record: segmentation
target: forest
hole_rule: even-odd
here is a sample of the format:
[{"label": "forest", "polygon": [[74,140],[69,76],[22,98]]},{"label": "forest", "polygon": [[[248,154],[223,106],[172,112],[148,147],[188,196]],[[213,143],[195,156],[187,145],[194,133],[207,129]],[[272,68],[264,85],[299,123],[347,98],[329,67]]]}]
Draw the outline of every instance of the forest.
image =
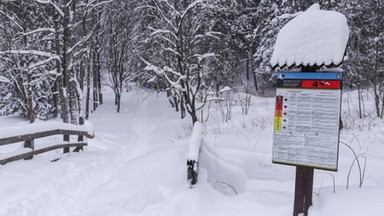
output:
[{"label": "forest", "polygon": [[[343,64],[339,66],[344,70],[344,91],[357,90],[359,99],[359,115],[361,119],[370,114],[382,118],[384,113],[384,54],[384,16],[383,0],[377,0],[214,0],[17,0],[0,0],[0,115],[19,114],[32,123],[37,119],[61,118],[64,123],[81,124],[103,103],[103,88],[111,88],[114,92],[116,112],[120,111],[121,96],[129,87],[130,83],[137,83],[144,87],[160,91],[166,91],[169,102],[182,118],[189,116],[194,123],[199,120],[198,112],[210,97],[214,97],[224,87],[234,85],[238,76],[236,68],[242,62],[247,62],[247,79],[252,80],[254,91],[261,96],[264,90],[273,87],[276,69],[272,69],[269,63],[277,33],[290,19],[313,4],[318,2],[323,10],[334,10],[342,13],[346,16],[350,30],[350,37]],[[367,89],[374,99],[375,113],[367,113],[364,109],[365,98],[361,89]],[[276,70],[295,70],[295,68],[280,68]]]}]

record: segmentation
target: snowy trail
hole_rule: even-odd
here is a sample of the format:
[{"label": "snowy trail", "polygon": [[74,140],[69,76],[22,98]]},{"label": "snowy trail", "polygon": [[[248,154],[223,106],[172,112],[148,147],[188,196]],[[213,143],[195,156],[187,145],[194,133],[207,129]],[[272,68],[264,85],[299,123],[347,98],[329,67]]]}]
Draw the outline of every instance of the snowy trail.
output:
[{"label": "snowy trail", "polygon": [[151,142],[154,131],[162,122],[166,116],[156,117],[157,100],[143,100],[131,93],[125,97],[122,106],[122,113],[116,114],[110,100],[102,106],[90,118],[95,126],[96,136],[95,140],[90,140],[88,149],[80,154],[74,153],[61,159],[55,163],[50,163],[44,156],[37,157],[30,161],[20,161],[9,164],[0,168],[0,194],[13,194],[9,197],[3,197],[0,202],[0,215],[79,215],[79,208],[90,198],[89,194],[96,193],[99,187],[109,181],[128,161],[145,153],[159,143]]},{"label": "snowy trail", "polygon": [[[152,94],[149,96],[142,92],[131,92],[124,95],[121,113],[114,113],[113,94],[105,95],[106,101],[90,118],[96,130],[96,138],[89,141],[89,145],[85,151],[64,156],[56,152],[38,156],[29,161],[19,161],[0,166],[0,216],[178,216],[216,215],[225,216],[248,216],[261,215],[284,216],[292,214],[295,167],[272,164],[272,135],[273,99],[256,98],[248,116],[241,116],[241,107],[236,107],[232,121],[225,123],[221,122],[219,109],[212,108],[210,121],[205,124],[207,132],[200,160],[201,167],[198,184],[191,189],[186,180],[186,160],[191,127],[189,120],[181,121],[177,113],[170,109],[165,95]],[[310,210],[310,216],[338,215],[345,216],[359,216],[363,215],[380,216],[384,215],[384,208],[382,208],[384,188],[383,183],[384,175],[379,171],[383,169],[384,136],[382,119],[374,120],[375,127],[367,128],[367,132],[357,129],[367,121],[351,122],[345,117],[345,122],[350,129],[342,132],[342,140],[353,143],[352,147],[360,154],[367,154],[368,164],[363,187],[358,187],[359,173],[355,165],[350,178],[350,189],[345,189],[347,176],[354,157],[350,150],[342,145],[340,149],[339,171],[330,173],[325,171],[315,170],[313,204]],[[0,117],[0,128],[15,125],[26,124],[21,119],[14,117]],[[54,163],[49,162],[58,155],[62,158]]]}]

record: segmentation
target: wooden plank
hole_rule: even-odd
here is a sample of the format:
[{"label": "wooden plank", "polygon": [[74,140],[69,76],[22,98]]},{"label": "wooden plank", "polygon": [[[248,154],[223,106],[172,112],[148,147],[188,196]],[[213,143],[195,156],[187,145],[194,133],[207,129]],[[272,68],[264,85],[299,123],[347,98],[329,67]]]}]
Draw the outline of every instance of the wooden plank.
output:
[{"label": "wooden plank", "polygon": [[10,162],[23,159],[28,158],[33,156],[33,151],[27,153],[23,153],[18,155],[3,159],[0,160],[0,164],[3,165]]},{"label": "wooden plank", "polygon": [[33,152],[34,154],[35,155],[43,153],[54,150],[62,148],[71,147],[82,147],[87,146],[87,143],[81,142],[77,143],[66,143],[58,144],[51,146],[43,148],[36,150]]},{"label": "wooden plank", "polygon": [[40,154],[54,150],[67,147],[82,147],[87,146],[87,143],[83,142],[80,142],[76,143],[64,143],[58,144],[51,146],[35,150],[30,152],[24,153],[18,155],[3,159],[0,160],[0,164],[3,165],[10,162],[23,159],[36,155]]},{"label": "wooden plank", "polygon": [[80,135],[84,136],[88,138],[94,138],[94,134],[90,134],[84,131],[63,130],[60,129],[57,129],[53,130],[41,132],[31,134],[27,134],[18,136],[9,137],[0,139],[0,146],[19,142],[23,142],[29,140],[31,140],[48,136],[57,135]]}]

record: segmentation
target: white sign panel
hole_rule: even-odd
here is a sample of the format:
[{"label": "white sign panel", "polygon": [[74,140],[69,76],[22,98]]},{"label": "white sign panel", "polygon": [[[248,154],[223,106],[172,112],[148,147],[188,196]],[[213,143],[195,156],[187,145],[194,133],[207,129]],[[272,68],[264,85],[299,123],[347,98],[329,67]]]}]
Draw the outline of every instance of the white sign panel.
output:
[{"label": "white sign panel", "polygon": [[340,111],[341,99],[341,73],[306,73],[282,72],[278,74],[275,119],[273,153],[273,162],[277,163],[293,165],[307,166],[320,169],[333,170],[337,170],[338,160],[339,136]]}]

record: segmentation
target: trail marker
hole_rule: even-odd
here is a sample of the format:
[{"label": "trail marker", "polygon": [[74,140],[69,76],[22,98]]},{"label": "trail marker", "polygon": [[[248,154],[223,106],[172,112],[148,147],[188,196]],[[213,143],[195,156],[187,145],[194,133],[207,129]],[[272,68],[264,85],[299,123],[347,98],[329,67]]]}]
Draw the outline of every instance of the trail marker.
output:
[{"label": "trail marker", "polygon": [[346,18],[343,14],[334,11],[320,10],[320,4],[315,4],[291,20],[279,31],[270,62],[273,68],[296,70],[301,68],[301,72],[277,72],[277,88],[273,152],[273,163],[296,165],[295,199],[293,214],[295,216],[302,215],[307,216],[309,208],[312,204],[313,180],[314,168],[336,171],[338,162],[338,149],[342,76],[341,72],[318,72],[322,68],[335,68],[341,66],[345,54],[349,36],[349,30]]},{"label": "trail marker", "polygon": [[318,72],[314,73],[292,72],[278,72],[277,77],[276,100],[275,123],[273,149],[273,162],[283,164],[304,166],[313,168],[337,171],[339,143],[339,129],[340,117],[342,72]]}]

